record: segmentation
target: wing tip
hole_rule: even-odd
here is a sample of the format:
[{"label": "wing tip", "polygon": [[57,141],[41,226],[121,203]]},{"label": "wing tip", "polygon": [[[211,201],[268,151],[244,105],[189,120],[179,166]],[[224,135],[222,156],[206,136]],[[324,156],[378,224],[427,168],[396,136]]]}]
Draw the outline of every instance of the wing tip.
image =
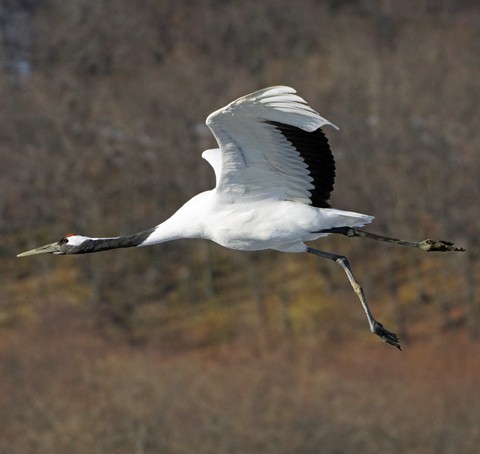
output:
[{"label": "wing tip", "polygon": [[284,85],[276,85],[257,90],[246,97],[254,97],[258,99],[260,98],[280,95],[287,94],[294,94],[298,92],[292,87]]},{"label": "wing tip", "polygon": [[261,89],[241,97],[231,102],[225,106],[211,113],[206,119],[205,123],[211,130],[216,121],[217,116],[222,116],[241,106],[251,104],[270,108],[270,112],[262,119],[266,120],[281,121],[280,115],[285,115],[290,116],[290,121],[286,121],[285,123],[300,127],[306,131],[311,132],[325,125],[329,125],[338,130],[341,128],[323,117],[309,105],[307,101],[298,95],[295,88],[285,85],[276,85]]}]

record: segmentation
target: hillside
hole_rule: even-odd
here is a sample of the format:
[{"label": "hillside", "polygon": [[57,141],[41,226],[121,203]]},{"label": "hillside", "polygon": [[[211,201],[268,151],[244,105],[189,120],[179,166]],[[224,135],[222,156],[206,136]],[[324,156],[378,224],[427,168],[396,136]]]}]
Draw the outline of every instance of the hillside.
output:
[{"label": "hillside", "polygon": [[[304,1],[144,1],[9,0],[0,6],[0,235],[0,384],[0,450],[10,453],[51,452],[319,452],[400,452],[475,452],[480,440],[477,424],[480,408],[474,387],[479,375],[479,216],[480,135],[478,130],[480,11],[474,2]],[[130,233],[159,224],[195,193],[213,187],[214,174],[199,154],[216,143],[203,123],[208,114],[243,94],[274,84],[292,85],[319,112],[342,129],[326,129],[338,166],[332,206],[376,216],[369,230],[408,239],[443,238],[467,248],[466,254],[429,254],[359,239],[329,237],[316,243],[319,248],[348,256],[376,317],[401,336],[406,351],[399,353],[370,334],[361,308],[342,271],[334,264],[314,257],[273,252],[239,253],[197,240],[83,256],[15,258],[16,254],[75,232],[99,237]]]}]

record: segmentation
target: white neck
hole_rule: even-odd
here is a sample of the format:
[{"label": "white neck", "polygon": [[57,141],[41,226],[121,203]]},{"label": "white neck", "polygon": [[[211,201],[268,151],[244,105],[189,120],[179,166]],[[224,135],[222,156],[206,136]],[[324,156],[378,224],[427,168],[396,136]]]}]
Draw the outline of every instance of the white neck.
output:
[{"label": "white neck", "polygon": [[211,191],[207,191],[197,195],[187,202],[175,213],[168,219],[154,228],[153,232],[142,243],[138,245],[140,247],[147,246],[173,240],[185,238],[206,238],[205,231],[205,215],[208,208],[208,202],[210,197]]}]

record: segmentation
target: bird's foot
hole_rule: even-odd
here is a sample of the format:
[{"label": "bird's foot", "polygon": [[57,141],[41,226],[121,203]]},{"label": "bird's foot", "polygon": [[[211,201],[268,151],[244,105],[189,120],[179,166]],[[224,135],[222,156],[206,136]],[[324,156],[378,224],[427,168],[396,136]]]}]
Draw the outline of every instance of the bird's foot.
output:
[{"label": "bird's foot", "polygon": [[386,343],[394,346],[400,350],[402,350],[400,345],[398,336],[396,334],[385,329],[381,323],[374,321],[373,327],[372,327],[371,331],[378,336]]},{"label": "bird's foot", "polygon": [[427,239],[419,243],[419,248],[425,251],[429,252],[433,251],[444,252],[451,252],[449,251],[458,252],[462,252],[466,250],[461,247],[456,247],[453,242],[442,240],[437,240]]}]

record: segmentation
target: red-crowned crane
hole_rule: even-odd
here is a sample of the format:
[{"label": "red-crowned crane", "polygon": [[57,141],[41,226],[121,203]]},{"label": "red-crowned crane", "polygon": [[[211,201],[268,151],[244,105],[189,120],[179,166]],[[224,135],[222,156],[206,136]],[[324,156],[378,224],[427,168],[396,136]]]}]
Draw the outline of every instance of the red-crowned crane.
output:
[{"label": "red-crowned crane", "polygon": [[205,150],[202,155],[213,167],[216,177],[216,188],[196,195],[167,220],[153,228],[134,234],[109,238],[95,238],[74,234],[66,235],[57,242],[22,253],[18,257],[46,253],[59,255],[89,253],[118,248],[141,247],[183,238],[201,238],[211,240],[227,248],[246,251],[270,249],[285,252],[306,252],[335,261],[345,272],[365,311],[371,331],[384,341],[400,349],[399,338],[377,322],[370,311],[362,287],[356,282],[346,257],[312,248],[305,243],[333,233],[373,238],[428,250],[460,250],[447,242],[428,240],[416,243],[376,235],[355,229],[373,221],[373,216],[331,208],[328,201],[334,185],[335,163],[327,140],[321,128],[327,125],[335,126],[316,112],[291,87],[273,86],[242,97],[208,116],[206,123],[216,138],[219,148]]}]

